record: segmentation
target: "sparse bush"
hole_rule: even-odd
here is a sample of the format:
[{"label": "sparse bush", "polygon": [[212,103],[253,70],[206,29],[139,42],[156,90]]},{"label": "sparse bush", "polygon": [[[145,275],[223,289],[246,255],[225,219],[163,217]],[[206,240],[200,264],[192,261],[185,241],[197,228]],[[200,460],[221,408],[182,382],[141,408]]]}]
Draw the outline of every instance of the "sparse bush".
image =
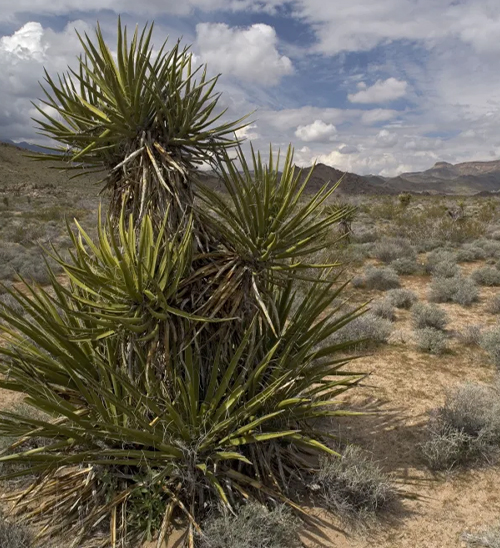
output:
[{"label": "sparse bush", "polygon": [[500,241],[484,239],[481,239],[475,242],[477,246],[481,247],[485,253],[486,257],[491,257],[495,258],[500,259]]},{"label": "sparse bush", "polygon": [[500,295],[494,295],[489,302],[487,307],[487,311],[493,314],[500,314]]},{"label": "sparse bush", "polygon": [[473,262],[486,259],[486,252],[479,246],[473,243],[466,243],[457,252],[456,258],[458,262]]},{"label": "sparse bush", "polygon": [[500,326],[493,329],[487,331],[482,335],[481,342],[481,346],[488,354],[492,362],[496,367],[500,368]]},{"label": "sparse bush", "polygon": [[414,326],[418,329],[431,328],[438,330],[444,330],[448,322],[448,317],[445,311],[438,307],[431,304],[417,303],[412,308],[412,318]]},{"label": "sparse bush", "polygon": [[450,266],[447,268],[451,268],[451,265],[456,264],[456,255],[454,250],[443,248],[438,248],[429,253],[426,258],[425,267],[426,273],[433,274],[438,266],[443,263],[448,263]]},{"label": "sparse bush", "polygon": [[377,231],[375,227],[369,227],[371,228],[366,228],[358,230],[353,233],[353,241],[360,244],[372,243],[378,240],[378,235]]},{"label": "sparse bush", "polygon": [[434,278],[431,283],[429,295],[429,301],[440,303],[449,302],[454,302],[463,306],[468,306],[477,301],[479,296],[479,292],[476,283],[471,279],[459,276],[451,278]]},{"label": "sparse bush", "polygon": [[469,383],[448,394],[444,405],[433,412],[428,427],[428,434],[429,438],[421,447],[423,456],[430,468],[437,470],[449,469],[455,466],[464,464],[477,460],[491,460],[499,448],[500,440],[500,396],[497,389]]},{"label": "sparse bush", "polygon": [[394,322],[396,318],[394,307],[390,301],[384,299],[376,302],[372,305],[370,310],[372,314],[381,318]]},{"label": "sparse bush", "polygon": [[408,193],[402,193],[398,195],[398,199],[401,206],[401,207],[406,208],[408,207],[412,199],[412,195]]},{"label": "sparse bush", "polygon": [[468,548],[500,548],[500,525],[497,525],[484,530],[477,533],[463,533],[462,538],[466,543]]},{"label": "sparse bush", "polygon": [[432,271],[434,276],[440,278],[451,278],[456,277],[460,275],[460,269],[458,265],[453,261],[444,261],[436,264]]},{"label": "sparse bush", "polygon": [[477,325],[468,325],[463,331],[459,333],[458,337],[461,343],[467,346],[480,346],[482,341],[482,335],[481,326]]},{"label": "sparse bush", "polygon": [[388,263],[401,258],[415,258],[416,254],[414,249],[408,240],[400,238],[385,238],[376,243],[373,250],[373,256],[383,262]]},{"label": "sparse bush", "polygon": [[486,266],[476,270],[472,273],[471,277],[474,281],[480,285],[485,286],[500,286],[500,270],[492,266]]},{"label": "sparse bush", "polygon": [[355,342],[351,347],[356,350],[361,350],[367,348],[371,345],[375,344],[386,343],[392,331],[393,327],[390,321],[376,316],[370,312],[368,312],[356,318],[334,333],[331,338],[332,342],[339,343]]},{"label": "sparse bush", "polygon": [[394,269],[399,275],[411,275],[420,272],[421,267],[414,258],[408,257],[403,257],[390,262],[390,267]]},{"label": "sparse bush", "polygon": [[410,309],[413,305],[418,299],[416,295],[413,291],[403,288],[398,289],[394,289],[387,292],[387,298],[391,304],[397,308]]},{"label": "sparse bush", "polygon": [[340,458],[331,457],[322,461],[322,465],[317,480],[320,496],[327,509],[349,520],[356,519],[363,521],[387,509],[396,500],[396,491],[390,477],[372,460],[366,457],[364,452],[360,448],[349,445]]},{"label": "sparse bush", "polygon": [[443,354],[447,349],[447,339],[445,334],[441,330],[431,327],[424,327],[426,328],[417,329],[415,332],[416,346],[419,351],[437,355]]},{"label": "sparse bush", "polygon": [[373,289],[385,291],[400,287],[400,283],[399,278],[396,272],[390,268],[384,267],[379,268],[371,266],[366,269],[364,275],[364,286],[368,289]]},{"label": "sparse bush", "polygon": [[0,548],[30,548],[34,547],[33,535],[28,529],[21,525],[15,524],[6,520],[4,516],[0,514]]},{"label": "sparse bush", "polygon": [[302,546],[298,533],[298,523],[287,507],[280,505],[271,510],[257,503],[249,503],[237,509],[237,515],[225,515],[207,520],[204,524],[202,534],[198,536],[200,548],[298,548]]}]

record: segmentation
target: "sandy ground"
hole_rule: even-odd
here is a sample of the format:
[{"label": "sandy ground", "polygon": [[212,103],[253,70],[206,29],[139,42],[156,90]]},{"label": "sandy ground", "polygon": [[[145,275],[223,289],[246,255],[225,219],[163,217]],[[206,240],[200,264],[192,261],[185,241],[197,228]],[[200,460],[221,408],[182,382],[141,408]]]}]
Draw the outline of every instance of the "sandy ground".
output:
[{"label": "sandy ground", "polygon": [[[395,328],[398,332],[393,343],[379,348],[373,355],[361,358],[355,369],[373,372],[364,384],[349,399],[353,406],[383,413],[354,419],[346,419],[338,425],[340,435],[370,450],[386,471],[393,475],[402,495],[400,508],[376,525],[363,531],[349,531],[332,515],[318,514],[323,523],[319,530],[307,532],[304,537],[307,546],[346,548],[451,548],[466,546],[461,539],[462,532],[473,532],[500,521],[500,475],[497,467],[492,467],[441,475],[435,475],[429,472],[419,459],[418,444],[425,439],[425,427],[429,412],[444,401],[446,391],[465,381],[491,383],[495,377],[494,369],[481,349],[464,347],[455,338],[451,339],[450,352],[442,356],[433,356],[416,352],[411,342],[411,312],[399,310]],[[498,292],[499,288],[481,288],[480,302],[468,308],[453,304],[442,304],[450,319],[448,330],[451,338],[469,325],[478,324],[486,328],[496,324],[497,318],[484,310],[490,297]],[[420,301],[427,301],[429,277],[401,276],[403,286],[417,293]],[[479,265],[462,265],[463,272],[467,274]],[[370,297],[383,298],[383,292],[371,292]]]},{"label": "sandy ground", "polygon": [[[310,511],[319,519],[319,526],[305,529],[303,533],[304,544],[308,547],[337,548],[452,548],[465,546],[460,537],[464,531],[476,531],[500,520],[500,475],[497,468],[493,467],[440,475],[431,474],[419,459],[418,444],[425,439],[425,427],[429,412],[444,401],[446,391],[465,381],[491,383],[495,377],[495,370],[481,349],[464,347],[456,340],[456,334],[469,325],[479,324],[484,328],[496,324],[497,318],[486,311],[487,301],[500,290],[496,288],[482,288],[479,302],[468,308],[453,304],[441,304],[449,316],[450,352],[442,356],[434,356],[417,352],[412,343],[411,312],[399,309],[390,342],[355,362],[355,369],[371,373],[364,383],[349,396],[348,402],[351,407],[376,413],[359,418],[343,419],[337,425],[339,436],[369,450],[385,470],[393,476],[401,493],[401,503],[395,511],[375,525],[363,530],[350,530],[335,517],[319,510]],[[402,286],[415,292],[422,303],[427,300],[429,277],[401,276]],[[6,408],[20,401],[20,396],[0,389],[0,406]],[[358,298],[384,298],[384,292],[359,292]],[[479,265],[461,265],[466,275]],[[169,547],[180,547],[179,542],[170,542]]]}]

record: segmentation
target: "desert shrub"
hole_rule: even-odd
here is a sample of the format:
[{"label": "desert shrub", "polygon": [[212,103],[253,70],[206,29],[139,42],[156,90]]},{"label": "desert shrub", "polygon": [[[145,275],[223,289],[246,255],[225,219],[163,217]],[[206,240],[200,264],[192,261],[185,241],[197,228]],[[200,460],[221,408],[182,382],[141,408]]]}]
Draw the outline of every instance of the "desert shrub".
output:
[{"label": "desert shrub", "polygon": [[477,325],[470,325],[466,326],[464,330],[457,335],[461,343],[467,346],[480,346],[482,342],[482,333],[481,326]]},{"label": "desert shrub", "polygon": [[448,323],[448,317],[445,311],[438,307],[431,304],[417,303],[412,308],[412,320],[414,325],[417,329],[432,328],[443,331]]},{"label": "desert shrub", "polygon": [[488,528],[476,533],[464,533],[462,536],[462,540],[466,541],[467,548],[500,548],[500,524],[492,527]]},{"label": "desert shrub", "polygon": [[494,295],[488,303],[487,310],[489,312],[493,314],[500,314],[500,295]]},{"label": "desert shrub", "polygon": [[451,278],[456,277],[460,275],[460,269],[458,265],[453,261],[444,261],[436,264],[433,269],[432,272],[435,277],[442,278]]},{"label": "desert shrub", "polygon": [[298,548],[302,546],[298,534],[298,522],[287,507],[280,505],[271,510],[257,503],[249,503],[238,508],[235,516],[226,513],[225,515],[206,520],[203,527],[202,533],[198,538],[200,548]]},{"label": "desert shrub", "polygon": [[494,267],[490,266],[486,266],[481,268],[477,269],[471,274],[471,278],[480,285],[485,286],[496,286],[500,285],[500,270]]},{"label": "desert shrub", "polygon": [[28,529],[21,525],[16,524],[11,521],[7,521],[4,516],[0,514],[0,548],[34,548],[34,536]]},{"label": "desert shrub", "polygon": [[418,299],[416,295],[413,291],[403,288],[389,290],[386,297],[391,304],[397,308],[410,309],[413,305]]},{"label": "desert shrub", "polygon": [[485,257],[490,257],[500,259],[500,241],[484,239],[481,239],[475,242],[477,246],[481,247],[485,253]]},{"label": "desert shrub", "polygon": [[372,304],[370,310],[372,314],[381,318],[394,322],[396,318],[394,307],[390,301],[384,299],[376,302]]},{"label": "desert shrub", "polygon": [[483,349],[487,352],[492,362],[495,366],[500,368],[500,327],[496,327],[487,331],[483,333],[480,344]]},{"label": "desert shrub", "polygon": [[418,253],[425,253],[430,252],[439,248],[442,248],[445,243],[443,240],[434,238],[429,236],[428,238],[416,238],[412,241],[415,248]]},{"label": "desert shrub", "polygon": [[398,275],[393,269],[385,267],[380,268],[371,266],[365,270],[363,280],[364,286],[368,289],[372,289],[385,291],[399,287],[400,283]]},{"label": "desert shrub", "polygon": [[403,257],[390,262],[390,267],[394,269],[399,275],[411,275],[420,272],[421,267],[414,258],[407,257]]},{"label": "desert shrub", "polygon": [[449,469],[455,466],[464,464],[477,460],[491,459],[497,451],[500,443],[500,398],[497,389],[480,385],[468,383],[449,393],[443,406],[434,411],[428,425],[428,439],[421,447],[423,456],[430,468],[437,470]]},{"label": "desert shrub", "polygon": [[476,283],[471,279],[459,276],[451,278],[433,278],[430,286],[429,301],[440,303],[447,302],[453,302],[465,306],[469,306],[478,300],[479,296],[479,292]]},{"label": "desert shrub", "polygon": [[398,195],[398,199],[401,207],[406,208],[408,207],[412,199],[412,195],[408,193],[402,193]]},{"label": "desert shrub", "polygon": [[465,243],[457,252],[456,258],[458,262],[473,262],[486,259],[486,252],[479,246],[473,243]]},{"label": "desert shrub", "polygon": [[373,256],[383,262],[388,263],[403,258],[416,258],[416,253],[409,241],[401,238],[384,238],[376,243],[373,249]]},{"label": "desert shrub", "polygon": [[456,263],[456,255],[454,251],[446,248],[438,248],[429,253],[426,258],[425,265],[425,269],[427,273],[432,274],[434,273],[437,266],[443,263],[447,263],[451,265]]},{"label": "desert shrub", "polygon": [[389,320],[378,317],[372,313],[368,312],[356,318],[334,333],[331,338],[332,343],[345,343],[352,342],[351,348],[358,350],[366,349],[371,345],[386,343],[392,331],[393,327]]},{"label": "desert shrub", "polygon": [[375,227],[371,227],[369,228],[365,228],[357,230],[353,233],[353,241],[360,244],[372,243],[377,241],[379,235]]},{"label": "desert shrub", "polygon": [[396,500],[396,490],[390,477],[358,447],[349,445],[340,458],[332,458],[324,459],[316,481],[323,504],[331,511],[347,519],[357,519],[363,521],[387,509]]},{"label": "desert shrub", "polygon": [[415,334],[416,346],[419,351],[437,355],[444,354],[447,350],[447,337],[441,330],[431,327],[424,327],[426,328],[416,329]]},{"label": "desert shrub", "polygon": [[489,235],[490,239],[498,241],[500,241],[500,230],[495,230],[490,234]]}]

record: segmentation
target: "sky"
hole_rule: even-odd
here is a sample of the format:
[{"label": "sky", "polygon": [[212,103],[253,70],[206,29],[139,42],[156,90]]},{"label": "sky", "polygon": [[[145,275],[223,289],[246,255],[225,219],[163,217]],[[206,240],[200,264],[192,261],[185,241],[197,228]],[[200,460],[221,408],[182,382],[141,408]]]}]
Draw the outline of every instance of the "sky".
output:
[{"label": "sky", "polygon": [[0,0],[0,140],[41,142],[31,118],[35,113],[33,105],[42,95],[39,85],[45,69],[53,76],[74,65],[81,48],[74,29],[92,33],[98,20],[111,48],[115,47],[118,14],[130,28],[155,20],[155,45],[161,44],[167,36],[173,44],[179,38],[191,47],[196,60],[207,65],[211,74],[222,73],[217,88],[222,92],[221,103],[234,119],[252,111],[252,124],[238,135],[263,151],[294,145],[296,164],[305,166],[318,161],[352,173],[392,176],[402,172],[426,170],[438,161],[457,162],[500,159],[500,0],[85,0]]}]

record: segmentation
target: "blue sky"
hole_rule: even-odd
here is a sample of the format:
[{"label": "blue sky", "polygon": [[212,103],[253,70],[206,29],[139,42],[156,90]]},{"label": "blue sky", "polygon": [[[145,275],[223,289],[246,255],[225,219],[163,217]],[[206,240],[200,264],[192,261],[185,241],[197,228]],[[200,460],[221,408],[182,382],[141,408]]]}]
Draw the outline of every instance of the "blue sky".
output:
[{"label": "blue sky", "polygon": [[45,66],[52,75],[63,70],[74,61],[80,50],[74,28],[91,32],[99,20],[111,46],[115,43],[117,14],[130,26],[154,20],[156,25],[155,43],[159,43],[168,35],[174,40],[180,37],[191,45],[197,62],[207,63],[210,71],[223,74],[218,85],[223,94],[221,101],[233,117],[255,110],[253,125],[242,134],[258,148],[295,146],[297,164],[308,165],[315,160],[349,171],[391,176],[404,171],[423,170],[442,160],[452,162],[499,159],[500,155],[500,8],[499,0],[263,0],[87,0],[83,3],[72,0],[0,0],[0,139],[37,141],[30,117],[34,114],[32,104],[40,95],[38,84]]}]

